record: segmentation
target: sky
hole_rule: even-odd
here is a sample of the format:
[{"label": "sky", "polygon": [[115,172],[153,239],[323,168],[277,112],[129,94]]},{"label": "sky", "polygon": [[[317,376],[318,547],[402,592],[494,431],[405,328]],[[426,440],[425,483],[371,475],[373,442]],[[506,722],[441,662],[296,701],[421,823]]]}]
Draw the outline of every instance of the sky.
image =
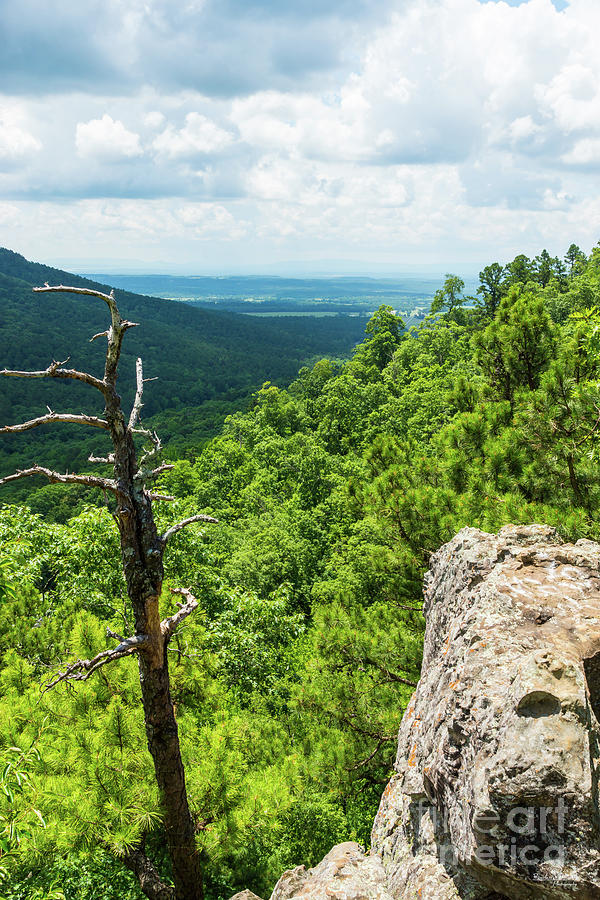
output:
[{"label": "sky", "polygon": [[291,271],[388,273],[427,266],[474,267],[546,249],[561,256],[572,241],[588,251],[600,240],[600,3],[596,0],[329,0],[61,0],[22,0],[0,4],[0,244],[40,261],[82,271],[127,271],[207,273]]}]

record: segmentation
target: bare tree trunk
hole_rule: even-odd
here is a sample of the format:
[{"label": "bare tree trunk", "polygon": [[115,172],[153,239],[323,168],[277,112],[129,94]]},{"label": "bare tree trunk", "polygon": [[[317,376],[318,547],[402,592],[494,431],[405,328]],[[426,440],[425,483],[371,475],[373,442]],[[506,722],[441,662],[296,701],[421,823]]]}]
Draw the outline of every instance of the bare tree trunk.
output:
[{"label": "bare tree trunk", "polygon": [[[167,636],[162,632],[158,605],[162,587],[164,546],[157,532],[152,511],[152,505],[144,490],[134,490],[124,497],[118,511],[122,556],[128,592],[135,618],[136,634],[145,634],[149,639],[144,651],[139,653],[139,669],[148,748],[153,759],[155,774],[163,807],[165,832],[173,873],[176,900],[201,900],[203,895],[200,862],[195,843],[193,820],[189,809],[176,720],[171,696],[167,654]],[[118,416],[113,438],[115,453],[115,472],[118,484],[122,467],[124,483],[134,483],[137,470],[133,441],[128,430],[121,430]],[[111,413],[107,408],[107,419],[111,422]]]},{"label": "bare tree trunk", "polygon": [[43,474],[51,481],[89,484],[111,492],[116,498],[115,518],[119,528],[123,571],[135,621],[135,634],[127,638],[119,638],[119,647],[98,654],[93,660],[78,660],[51,681],[48,688],[65,679],[84,680],[99,667],[115,659],[137,652],[148,748],[152,757],[163,813],[163,820],[173,875],[174,889],[163,882],[141,846],[127,853],[122,862],[137,875],[142,890],[150,900],[202,900],[203,892],[200,861],[195,842],[193,819],[189,808],[176,719],[171,695],[167,657],[168,642],[181,620],[194,611],[198,602],[185,590],[176,591],[188,600],[173,616],[160,622],[159,603],[163,581],[163,556],[168,539],[183,527],[198,521],[216,521],[204,515],[190,517],[158,535],[151,500],[160,498],[147,489],[146,484],[169,466],[146,470],[137,458],[133,434],[140,431],[154,440],[155,448],[144,456],[151,457],[161,446],[156,436],[136,426],[142,406],[143,380],[141,359],[137,364],[137,391],[130,417],[126,424],[116,387],[117,371],[124,332],[134,324],[121,319],[114,296],[86,289],[47,286],[39,291],[66,291],[97,296],[107,302],[111,315],[111,328],[97,337],[107,336],[107,347],[104,378],[100,380],[88,374],[62,368],[60,363],[53,363],[45,370],[37,372],[2,371],[1,375],[21,377],[65,377],[83,381],[98,389],[105,398],[105,418],[50,414],[20,425],[3,427],[2,431],[18,432],[51,422],[74,422],[109,430],[114,452],[102,462],[113,463],[114,479],[59,473],[37,466],[0,480],[0,484],[35,474]]},{"label": "bare tree trunk", "polygon": [[151,669],[143,653],[140,657],[140,676],[148,747],[153,758],[156,778],[162,800],[164,812],[164,824],[169,854],[172,866],[176,900],[199,900],[202,896],[202,880],[199,856],[195,842],[193,821],[189,811],[183,764],[181,758],[177,726],[169,688],[169,677],[166,653],[163,666],[158,669]]}]

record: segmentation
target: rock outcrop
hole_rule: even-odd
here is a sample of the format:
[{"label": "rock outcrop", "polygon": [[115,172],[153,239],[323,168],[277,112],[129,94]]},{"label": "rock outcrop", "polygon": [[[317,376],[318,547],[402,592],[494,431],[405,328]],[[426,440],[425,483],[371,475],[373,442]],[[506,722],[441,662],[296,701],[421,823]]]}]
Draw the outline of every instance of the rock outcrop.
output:
[{"label": "rock outcrop", "polygon": [[425,586],[426,635],[421,679],[401,724],[395,774],[384,793],[373,830],[372,844],[383,860],[390,892],[395,898],[486,900],[499,897],[553,900],[600,898],[600,832],[598,783],[600,695],[600,545],[586,541],[564,546],[553,529],[540,526],[507,527],[494,536],[467,527],[433,557]]},{"label": "rock outcrop", "polygon": [[393,900],[386,886],[386,874],[379,856],[368,854],[356,843],[350,842],[335,846],[315,868],[307,870],[304,865],[285,872],[279,880],[271,896],[271,900],[290,900],[297,898],[304,900],[371,900]]},{"label": "rock outcrop", "polygon": [[351,843],[336,846],[314,870],[300,867],[282,875],[270,900],[498,900],[591,900],[600,897],[600,545],[585,540],[565,546],[554,530],[543,526],[507,526],[495,536],[467,527],[433,556],[425,585],[426,634],[421,679],[401,723],[395,773],[384,792],[373,829],[370,854]]},{"label": "rock outcrop", "polygon": [[250,890],[245,890],[235,894],[230,900],[260,900],[260,898]]}]

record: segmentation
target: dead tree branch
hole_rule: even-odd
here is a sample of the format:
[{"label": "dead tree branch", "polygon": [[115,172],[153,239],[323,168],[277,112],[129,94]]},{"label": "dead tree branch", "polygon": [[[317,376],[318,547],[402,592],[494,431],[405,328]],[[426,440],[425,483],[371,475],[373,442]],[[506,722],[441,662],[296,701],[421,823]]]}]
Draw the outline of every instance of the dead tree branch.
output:
[{"label": "dead tree branch", "polygon": [[161,441],[157,433],[145,428],[135,428],[131,430],[137,434],[143,434],[145,437],[149,438],[152,444],[152,448],[143,452],[140,459],[139,465],[142,467],[146,461],[161,453],[162,447]]},{"label": "dead tree branch", "polygon": [[[136,482],[141,483],[145,485],[159,477],[162,474],[175,468],[173,464],[164,463],[153,469],[146,469],[141,464],[134,478]],[[152,494],[151,497],[157,499],[166,499],[173,500],[173,497],[162,497],[157,494]]]},{"label": "dead tree branch", "polygon": [[163,547],[172,536],[189,525],[198,522],[204,522],[212,524],[219,524],[218,520],[208,515],[202,514],[198,514],[181,521],[172,526],[163,533],[160,537]]},{"label": "dead tree branch", "polygon": [[88,475],[81,475],[69,473],[62,474],[38,465],[36,465],[28,469],[20,470],[13,474],[0,479],[0,485],[39,474],[43,475],[52,483],[79,484],[91,487],[94,487],[117,494],[118,492],[118,487],[115,481],[111,479]]},{"label": "dead tree branch", "polygon": [[73,287],[61,285],[55,286],[50,286],[46,283],[43,287],[36,287],[32,290],[37,293],[61,292],[100,297],[108,306],[112,315],[115,315],[119,317],[119,313],[113,291],[112,289],[109,295],[94,289]]},{"label": "dead tree branch", "polygon": [[150,641],[146,635],[135,635],[121,642],[116,648],[104,650],[91,659],[79,660],[67,666],[65,672],[58,673],[56,677],[45,686],[44,692],[51,689],[57,684],[65,680],[82,681],[87,680],[94,671],[109,663],[141,650]]},{"label": "dead tree branch", "polygon": [[143,404],[142,400],[144,383],[142,359],[138,357],[136,361],[136,393],[134,403],[131,412],[128,425],[129,430],[132,431],[136,424],[139,420],[141,411]]},{"label": "dead tree branch", "polygon": [[109,308],[111,316],[111,325],[106,334],[108,344],[105,365],[104,382],[106,394],[109,395],[114,389],[116,384],[118,363],[120,356],[122,340],[126,330],[138,324],[121,318],[113,291],[108,294],[93,289],[72,287],[61,285],[50,287],[47,283],[44,287],[34,288],[34,292],[42,293],[61,292],[97,297],[103,300]]},{"label": "dead tree branch", "polygon": [[188,589],[179,588],[177,589],[171,589],[171,593],[181,595],[186,599],[186,603],[177,603],[179,608],[177,613],[161,622],[160,629],[165,641],[166,645],[180,623],[188,616],[196,610],[198,606],[198,602]]},{"label": "dead tree branch", "polygon": [[175,468],[173,464],[164,463],[149,472],[146,473],[145,478],[154,478],[158,477],[165,472],[169,471]]},{"label": "dead tree branch", "polygon": [[45,415],[29,421],[15,425],[0,427],[0,433],[20,433],[40,426],[45,424],[54,423],[81,424],[108,430],[109,426],[107,421],[98,417],[92,416],[72,414],[57,414],[52,411]]},{"label": "dead tree branch", "polygon": [[115,459],[114,454],[109,454],[105,457],[97,457],[92,454],[88,458],[89,463],[93,463],[114,464]]},{"label": "dead tree branch", "polygon": [[113,631],[108,627],[106,629],[107,636],[111,637],[115,640],[116,640],[120,643],[122,643],[127,640],[126,638]]},{"label": "dead tree branch", "polygon": [[45,370],[31,371],[10,370],[6,369],[0,371],[0,376],[24,378],[62,378],[78,380],[88,384],[94,387],[101,392],[104,393],[106,386],[103,381],[88,373],[72,369],[63,368],[68,359],[61,362],[53,361]]}]

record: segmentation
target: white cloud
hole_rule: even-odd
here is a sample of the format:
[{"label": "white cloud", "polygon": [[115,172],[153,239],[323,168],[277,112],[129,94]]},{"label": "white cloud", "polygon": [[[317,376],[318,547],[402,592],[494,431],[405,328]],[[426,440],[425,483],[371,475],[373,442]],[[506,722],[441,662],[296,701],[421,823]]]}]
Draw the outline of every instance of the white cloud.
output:
[{"label": "white cloud", "polygon": [[[541,107],[563,132],[568,133],[584,130],[600,131],[600,86],[598,79],[600,68],[599,64],[585,65],[577,63],[564,66],[548,84],[537,88],[536,94]],[[595,62],[597,57],[592,58]]]},{"label": "white cloud", "polygon": [[333,92],[322,94],[267,91],[233,101],[231,117],[243,139],[253,146],[311,158],[388,164],[460,162],[496,143],[540,145],[548,118],[547,108],[537,97],[571,53],[570,42],[582,37],[578,28],[564,29],[559,14],[549,0],[533,0],[517,9],[503,3],[482,5],[474,0],[414,0],[365,45],[361,65]]},{"label": "white cloud", "polygon": [[211,154],[220,152],[229,146],[234,140],[234,136],[203,115],[197,112],[189,112],[186,117],[184,127],[178,130],[169,125],[164,131],[155,138],[153,146],[156,151],[170,157],[177,158],[192,157],[198,154]]},{"label": "white cloud", "polygon": [[160,127],[164,124],[165,120],[165,115],[161,112],[156,110],[152,110],[145,114],[143,119],[144,125],[152,129],[156,129]]},{"label": "white cloud", "polygon": [[0,106],[0,161],[9,162],[17,162],[28,158],[42,149],[42,143],[23,126],[19,110],[8,105],[4,107]]},{"label": "white cloud", "polygon": [[[258,0],[250,6],[239,0],[205,0],[177,7],[162,0],[135,0],[105,4],[103,16],[130,11],[119,38],[119,78],[112,85],[113,93],[58,93],[41,101],[19,99],[22,117],[11,120],[12,135],[5,146],[21,147],[23,165],[5,164],[0,187],[7,197],[88,199],[87,216],[99,215],[99,227],[117,245],[118,229],[137,235],[140,248],[177,238],[177,253],[195,239],[213,243],[256,238],[252,258],[287,248],[290,258],[308,249],[343,257],[346,247],[364,255],[421,252],[432,257],[485,253],[537,252],[543,245],[593,244],[600,228],[600,204],[592,202],[586,173],[600,167],[600,62],[595,35],[600,32],[600,4],[595,0],[574,0],[560,13],[550,0],[527,0],[519,5],[473,0],[391,0],[369,6],[361,0],[323,0],[325,5],[299,0],[284,5]],[[322,55],[336,34],[333,59],[324,76]],[[351,10],[343,30],[335,32],[344,11]],[[200,26],[206,20],[215,30],[204,33]],[[76,132],[75,147],[64,138]],[[113,198],[106,208],[96,198]]]},{"label": "white cloud", "polygon": [[543,197],[543,209],[550,211],[555,210],[569,210],[573,202],[573,197],[569,196],[566,191],[554,191],[548,187],[544,192]]},{"label": "white cloud", "polygon": [[508,127],[508,131],[512,143],[517,144],[527,140],[533,137],[540,132],[541,127],[534,122],[531,115],[527,115],[516,118],[512,121]]},{"label": "white cloud", "polygon": [[142,152],[139,135],[128,130],[120,120],[114,120],[109,114],[104,114],[101,119],[93,119],[87,122],[79,122],[76,127],[76,133],[75,142],[78,154],[82,157],[108,162],[140,156]]},{"label": "white cloud", "polygon": [[564,154],[562,158],[565,163],[576,166],[589,166],[600,167],[600,138],[584,138],[576,143],[570,151]]}]

